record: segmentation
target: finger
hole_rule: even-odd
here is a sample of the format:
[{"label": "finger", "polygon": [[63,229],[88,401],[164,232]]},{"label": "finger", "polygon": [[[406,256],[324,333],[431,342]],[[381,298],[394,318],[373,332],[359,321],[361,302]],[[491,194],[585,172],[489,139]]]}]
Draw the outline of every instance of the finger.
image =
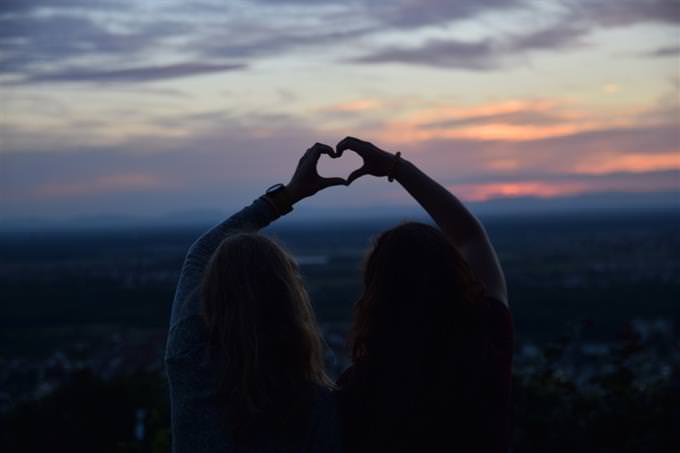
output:
[{"label": "finger", "polygon": [[334,158],[336,157],[336,154],[332,147],[326,144],[320,143],[315,143],[308,151],[311,157],[316,164],[322,154],[326,154]]},{"label": "finger", "polygon": [[345,150],[348,149],[354,151],[362,157],[363,157],[368,150],[370,143],[366,142],[354,137],[348,136],[342,140],[336,145],[336,149],[337,157],[340,157]]},{"label": "finger", "polygon": [[301,163],[311,157],[313,151],[313,147],[311,147],[307,149],[300,159],[300,163]]},{"label": "finger", "polygon": [[349,176],[347,180],[347,184],[349,185],[350,184],[355,180],[362,176],[369,174],[369,173],[368,169],[364,166],[362,166],[362,167],[352,172]]},{"label": "finger", "polygon": [[321,187],[324,188],[341,185],[348,185],[348,181],[343,178],[339,177],[333,177],[331,178],[321,178]]},{"label": "finger", "polygon": [[322,149],[322,154],[326,154],[333,158],[339,157],[337,154],[335,149],[331,146],[327,144],[321,143],[317,143],[316,145]]}]

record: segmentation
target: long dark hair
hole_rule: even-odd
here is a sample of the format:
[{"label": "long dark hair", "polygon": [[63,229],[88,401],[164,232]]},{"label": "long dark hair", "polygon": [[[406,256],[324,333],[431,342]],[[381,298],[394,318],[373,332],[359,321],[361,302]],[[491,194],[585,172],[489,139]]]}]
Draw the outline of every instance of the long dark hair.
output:
[{"label": "long dark hair", "polygon": [[263,437],[269,439],[281,437],[291,440],[304,431],[309,422],[311,404],[319,388],[333,384],[324,372],[322,339],[310,303],[293,259],[276,242],[257,234],[238,234],[225,239],[214,254],[205,273],[202,288],[203,312],[211,344],[211,349],[219,368],[220,393],[228,419],[228,423],[236,440],[243,443],[256,442]]},{"label": "long dark hair", "polygon": [[[354,316],[350,339],[353,367],[340,383],[342,387],[340,406],[346,443],[352,451],[449,451],[451,443],[441,445],[442,438],[453,435],[451,430],[474,423],[481,414],[476,414],[472,400],[477,397],[469,384],[476,379],[477,362],[484,355],[483,328],[480,310],[484,304],[484,292],[459,252],[437,228],[421,223],[406,223],[380,234],[366,259],[364,269],[363,293],[354,306]],[[442,450],[422,450],[426,446],[439,445]]]}]

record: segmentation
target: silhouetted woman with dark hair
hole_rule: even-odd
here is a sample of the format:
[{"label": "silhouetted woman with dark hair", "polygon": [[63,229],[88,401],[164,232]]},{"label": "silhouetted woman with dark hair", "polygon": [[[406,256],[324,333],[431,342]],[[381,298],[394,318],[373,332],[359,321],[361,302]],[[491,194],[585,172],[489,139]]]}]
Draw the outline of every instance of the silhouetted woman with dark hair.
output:
[{"label": "silhouetted woman with dark hair", "polygon": [[255,233],[280,216],[291,211],[294,203],[329,186],[347,184],[343,178],[320,178],[315,166],[322,153],[334,156],[333,148],[317,143],[303,156],[288,186],[276,185],[253,203],[203,235],[192,245],[185,259],[173,304],[165,359],[170,386],[172,418],[172,443],[174,452],[333,452],[339,450],[340,443],[335,403],[330,391],[333,384],[324,372],[322,341],[309,300],[292,258],[273,241]]},{"label": "silhouetted woman with dark hair", "polygon": [[338,380],[340,391],[339,405],[345,446],[351,452],[508,452],[510,443],[510,395],[513,334],[504,276],[493,247],[481,223],[448,191],[401,157],[384,151],[370,143],[349,137],[337,145],[338,156],[348,148],[363,157],[364,165],[349,176],[350,182],[363,175],[385,176],[400,183],[430,215],[439,228],[419,223],[406,223],[381,234],[366,259],[363,280],[363,293],[355,305],[351,337],[352,366]]}]

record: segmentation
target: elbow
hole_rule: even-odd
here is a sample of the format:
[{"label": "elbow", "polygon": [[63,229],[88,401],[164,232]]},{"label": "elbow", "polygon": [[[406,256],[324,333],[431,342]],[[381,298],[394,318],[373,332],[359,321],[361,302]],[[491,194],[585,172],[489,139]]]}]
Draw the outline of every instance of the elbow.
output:
[{"label": "elbow", "polygon": [[212,255],[212,251],[208,243],[206,235],[203,235],[196,240],[189,248],[185,257],[184,264],[190,266],[205,262],[210,259]]}]

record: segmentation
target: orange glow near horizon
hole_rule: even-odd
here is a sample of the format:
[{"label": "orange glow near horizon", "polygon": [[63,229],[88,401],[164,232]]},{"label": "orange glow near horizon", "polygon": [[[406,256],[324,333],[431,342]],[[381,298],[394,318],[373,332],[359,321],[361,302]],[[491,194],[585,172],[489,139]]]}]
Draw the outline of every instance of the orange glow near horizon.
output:
[{"label": "orange glow near horizon", "polygon": [[494,124],[456,129],[421,129],[412,125],[394,123],[387,129],[380,131],[375,134],[380,141],[388,143],[405,143],[424,142],[439,139],[460,139],[486,141],[527,141],[567,135],[594,129],[595,125],[588,127],[581,125],[563,125],[551,127],[517,126],[501,124]]},{"label": "orange glow near horizon", "polygon": [[675,170],[680,170],[680,150],[669,153],[657,153],[643,154],[641,153],[618,155],[597,156],[589,162],[577,166],[575,170],[578,173],[596,175],[618,172],[626,172],[637,173],[654,171]]},{"label": "orange glow near horizon", "polygon": [[533,101],[511,100],[492,103],[487,103],[476,105],[461,107],[445,105],[421,109],[413,113],[409,118],[411,121],[422,124],[432,122],[440,121],[443,119],[465,119],[470,117],[487,116],[527,111],[542,112],[549,111],[556,108],[559,105],[557,100],[541,100]]},{"label": "orange glow near horizon", "polygon": [[45,198],[60,197],[74,195],[83,195],[124,191],[147,190],[167,187],[157,176],[149,174],[139,173],[128,173],[124,174],[105,175],[90,180],[66,183],[50,183],[37,187],[32,196],[38,198]]},{"label": "orange glow near horizon", "polygon": [[[465,107],[441,106],[421,109],[406,115],[403,119],[388,122],[383,128],[374,134],[382,141],[390,143],[402,143],[423,142],[436,139],[452,139],[508,141],[527,141],[567,135],[598,129],[629,126],[633,123],[630,115],[606,115],[598,116],[584,109],[578,110],[565,101],[551,100],[529,101],[511,100],[501,102]],[[539,121],[532,125],[532,120]],[[518,116],[512,118],[513,113]]]},{"label": "orange glow near horizon", "polygon": [[[337,2],[269,1],[240,2],[237,15],[229,7],[201,7],[205,1],[129,2],[126,8],[102,8],[96,1],[22,2],[23,7],[0,9],[0,16],[10,25],[0,38],[0,48],[12,58],[11,70],[0,74],[0,218],[30,218],[36,212],[55,217],[115,211],[155,215],[170,212],[235,208],[273,183],[289,181],[300,156],[317,141],[334,146],[344,137],[352,135],[393,153],[397,151],[446,187],[462,182],[455,190],[469,200],[521,197],[555,197],[595,193],[659,192],[659,200],[680,189],[680,152],[677,53],[672,51],[678,35],[659,4],[625,9],[625,21],[616,8],[600,8],[601,1],[578,0],[579,12],[562,28],[570,7],[546,7],[545,2],[478,2],[472,7],[456,7],[452,1]],[[349,207],[381,206],[394,193],[394,205],[406,203],[399,186],[366,184],[367,190],[332,188],[317,199],[336,196]],[[325,177],[347,176],[362,163],[324,157],[317,171]]]},{"label": "orange glow near horizon", "polygon": [[548,198],[566,195],[581,193],[587,190],[586,184],[576,182],[558,183],[548,183],[541,181],[524,181],[522,182],[498,183],[470,184],[456,185],[449,188],[454,192],[459,194],[464,200],[471,201],[486,201],[497,198],[533,197]]},{"label": "orange glow near horizon", "polygon": [[333,112],[359,112],[371,110],[375,110],[380,108],[384,105],[382,101],[375,99],[359,99],[350,101],[336,104],[321,109],[322,111]]}]

